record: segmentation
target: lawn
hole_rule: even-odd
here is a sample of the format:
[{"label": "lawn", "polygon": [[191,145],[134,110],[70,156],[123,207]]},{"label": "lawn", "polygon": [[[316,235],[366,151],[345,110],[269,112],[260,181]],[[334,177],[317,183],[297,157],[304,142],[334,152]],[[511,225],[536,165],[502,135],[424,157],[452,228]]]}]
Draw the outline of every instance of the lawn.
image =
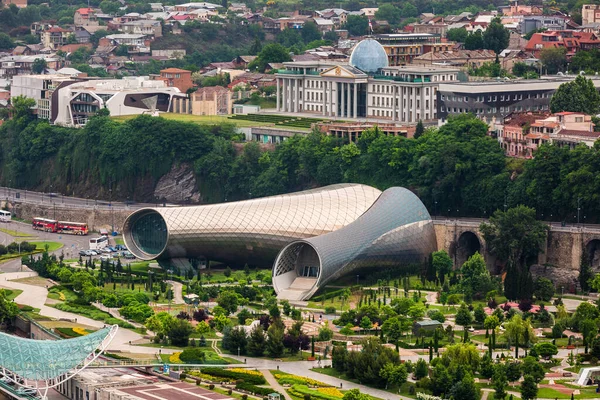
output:
[{"label": "lawn", "polygon": [[37,237],[33,236],[29,233],[22,232],[8,229],[4,228],[0,228],[0,232],[2,232],[14,237],[25,238],[35,238]]},{"label": "lawn", "polygon": [[[237,120],[229,119],[227,115],[219,116],[206,116],[184,114],[166,113],[161,113],[160,117],[171,120],[175,120],[183,122],[190,122],[202,125],[221,125],[225,123],[233,124],[239,127],[251,127],[273,125],[271,124],[260,123],[255,121]],[[136,115],[131,115],[129,116],[124,116],[114,117],[114,119],[121,122],[138,117]]]},{"label": "lawn", "polygon": [[30,277],[22,278],[14,280],[14,282],[23,283],[30,285],[41,287],[45,287],[49,286],[49,284],[48,279],[37,276],[34,276]]},{"label": "lawn", "polygon": [[[558,399],[571,399],[571,394],[566,394],[556,390],[548,388],[539,388],[537,398]],[[576,395],[575,398],[580,399],[596,399],[600,398],[599,394],[595,392],[595,388],[589,388],[591,389],[584,388],[586,389],[580,389],[580,394]]]},{"label": "lawn", "polygon": [[[199,348],[204,352],[206,358],[204,363],[209,364],[221,365],[232,364],[238,364],[239,361],[226,357],[222,357],[216,353],[213,349],[208,346],[204,347]],[[167,363],[171,363],[170,359],[171,355],[169,354],[161,354],[160,357],[163,362]],[[185,365],[185,362],[180,364]]]},{"label": "lawn", "polygon": [[[103,287],[103,293],[127,294],[134,294],[139,292],[143,292],[149,297],[151,302],[162,303],[168,303],[168,300],[165,298],[163,293],[160,294],[159,298],[155,301],[153,293],[147,292],[145,289],[145,284],[141,284],[137,283],[134,284],[134,290],[131,289],[131,285],[127,285],[127,282],[121,282],[124,284],[118,283],[115,284],[111,283],[105,283]],[[171,285],[166,285],[169,287]]]},{"label": "lawn", "polygon": [[59,242],[47,241],[32,241],[28,243],[35,244],[37,249],[42,251],[45,250],[46,246],[48,246],[48,252],[53,252],[63,247],[63,244]]},{"label": "lawn", "polygon": [[23,291],[18,289],[0,289],[4,294],[7,300],[10,301],[14,300],[16,297],[20,295]]}]

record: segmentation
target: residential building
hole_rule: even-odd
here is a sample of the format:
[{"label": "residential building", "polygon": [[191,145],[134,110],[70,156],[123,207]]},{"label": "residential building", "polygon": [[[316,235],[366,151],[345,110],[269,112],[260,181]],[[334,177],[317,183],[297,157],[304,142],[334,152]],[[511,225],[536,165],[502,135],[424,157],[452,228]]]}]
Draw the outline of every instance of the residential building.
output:
[{"label": "residential building", "polygon": [[98,19],[97,19],[95,10],[91,8],[80,8],[74,12],[74,25],[77,27],[92,25],[99,25]]},{"label": "residential building", "polygon": [[490,50],[451,50],[453,51],[430,52],[417,57],[412,60],[412,65],[433,66],[449,66],[466,69],[480,67],[483,63],[495,61],[496,55],[494,51]]},{"label": "residential building", "polygon": [[[437,92],[437,115],[442,124],[451,115],[466,113],[472,113],[489,123],[493,120],[502,120],[508,115],[515,112],[539,112],[548,111],[551,97],[561,84],[574,80],[576,76],[553,76],[542,79],[530,80],[512,80],[508,79],[491,81],[452,82],[442,82]],[[589,76],[596,88],[600,88],[600,77]]]},{"label": "residential building", "polygon": [[449,25],[445,23],[428,23],[424,24],[416,24],[412,25],[413,27],[413,33],[417,34],[420,33],[427,33],[437,35],[441,37],[446,37],[446,33]]},{"label": "residential building", "polygon": [[431,122],[437,121],[436,100],[438,86],[443,82],[457,81],[459,69],[416,67],[389,67],[385,50],[378,42],[372,39],[367,39],[355,46],[349,63],[325,62],[292,62],[284,63],[285,69],[280,69],[277,74],[277,111],[295,113],[301,112],[330,117],[349,118],[369,118],[404,123],[415,123],[421,120]]},{"label": "residential building", "polygon": [[120,29],[123,33],[127,34],[142,35],[148,36],[153,38],[157,38],[162,36],[162,26],[160,21],[150,20],[138,20],[121,24]]},{"label": "residential building", "polygon": [[137,46],[141,47],[146,45],[146,35],[142,34],[111,34],[113,35],[108,35],[104,38],[113,42],[117,45]]},{"label": "residential building", "polygon": [[516,157],[525,157],[527,153],[526,148],[527,141],[525,137],[529,132],[529,129],[536,120],[546,118],[549,114],[549,112],[534,113],[532,112],[518,112],[516,113],[511,113],[504,119],[501,133],[498,135],[498,139],[507,156]]},{"label": "residential building", "polygon": [[55,26],[44,31],[41,36],[41,40],[44,46],[53,50],[56,50],[63,45],[67,44],[69,36],[74,34],[75,32]]},{"label": "residential building", "polygon": [[582,25],[586,25],[594,23],[600,23],[600,4],[586,4],[582,6]]},{"label": "residential building", "polygon": [[181,4],[173,6],[173,11],[179,11],[188,12],[199,9],[208,9],[215,10],[221,7],[221,6],[216,4],[204,2],[192,2],[190,3]]},{"label": "residential building", "polygon": [[39,55],[23,56],[12,56],[0,57],[0,78],[10,78],[17,75],[30,74],[32,73],[32,67],[36,59],[45,59],[48,69],[57,69],[59,65],[59,58],[53,55],[43,54],[37,54]]},{"label": "residential building", "polygon": [[167,87],[174,87],[178,88],[181,92],[185,93],[194,86],[191,77],[191,71],[177,68],[168,68],[160,71],[160,79],[164,81]]},{"label": "residential building", "polygon": [[600,49],[600,40],[594,33],[588,32],[581,32],[568,30],[562,31],[549,31],[541,33],[534,33],[524,49],[533,53],[538,57],[541,51],[546,48],[565,48],[567,52],[567,57],[571,57],[580,50]]},{"label": "residential building", "polygon": [[1,7],[0,8],[7,8],[12,4],[14,4],[19,9],[27,7],[29,1],[25,0],[4,0],[0,3]]},{"label": "residential building", "polygon": [[567,23],[568,17],[561,15],[537,15],[533,16],[527,16],[522,18],[519,23],[519,32],[524,35],[536,30],[544,29],[552,31],[561,31],[567,29]]},{"label": "residential building", "polygon": [[38,117],[59,125],[79,127],[86,124],[90,116],[94,115],[103,108],[107,108],[112,116],[147,114],[155,115],[159,112],[170,112],[174,97],[184,97],[178,89],[166,87],[164,81],[153,81],[146,77],[126,77],[122,79],[90,80],[64,75],[29,75],[14,77],[11,89],[11,96],[16,96],[22,94],[36,99],[38,106]]},{"label": "residential building", "polygon": [[442,42],[439,35],[428,33],[405,33],[403,34],[389,34],[375,35],[374,37],[383,47],[387,53],[389,65],[394,66],[410,64],[414,58],[431,51],[435,52],[440,51],[451,51],[455,43],[449,42]]}]

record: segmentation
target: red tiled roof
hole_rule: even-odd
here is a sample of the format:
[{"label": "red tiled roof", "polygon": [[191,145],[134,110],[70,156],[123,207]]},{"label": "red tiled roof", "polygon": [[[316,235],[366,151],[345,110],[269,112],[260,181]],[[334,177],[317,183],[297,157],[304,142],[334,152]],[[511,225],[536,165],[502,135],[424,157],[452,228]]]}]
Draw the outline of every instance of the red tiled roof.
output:
[{"label": "red tiled roof", "polygon": [[159,71],[162,73],[191,73],[189,72],[191,71],[182,69],[176,68],[169,68],[165,69]]},{"label": "red tiled roof", "polygon": [[573,136],[596,138],[600,137],[600,132],[594,132],[578,130],[562,130],[558,132],[558,135]]},{"label": "red tiled roof", "polygon": [[91,8],[81,8],[76,11],[77,12],[82,15],[87,15],[94,12],[95,11]]}]

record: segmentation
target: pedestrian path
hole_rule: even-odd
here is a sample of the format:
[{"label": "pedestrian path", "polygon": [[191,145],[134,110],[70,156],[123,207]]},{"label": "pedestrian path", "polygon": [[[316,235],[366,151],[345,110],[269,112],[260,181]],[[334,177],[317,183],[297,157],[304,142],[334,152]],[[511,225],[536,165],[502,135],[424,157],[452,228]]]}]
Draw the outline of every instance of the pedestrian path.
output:
[{"label": "pedestrian path", "polygon": [[264,376],[267,382],[271,387],[273,389],[283,395],[286,400],[293,400],[289,394],[287,392],[284,387],[279,384],[275,378],[268,369],[263,369],[259,371],[264,375]]}]

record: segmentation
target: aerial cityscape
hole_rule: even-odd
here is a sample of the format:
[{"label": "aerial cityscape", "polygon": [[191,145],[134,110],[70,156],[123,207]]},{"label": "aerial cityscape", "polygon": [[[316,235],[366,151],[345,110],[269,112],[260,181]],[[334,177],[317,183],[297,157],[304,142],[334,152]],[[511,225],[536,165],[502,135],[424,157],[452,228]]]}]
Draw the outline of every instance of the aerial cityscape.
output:
[{"label": "aerial cityscape", "polygon": [[181,3],[177,0],[0,0],[0,400],[467,400],[600,399],[600,3],[595,0],[407,0],[392,2],[373,0],[259,0]]}]

